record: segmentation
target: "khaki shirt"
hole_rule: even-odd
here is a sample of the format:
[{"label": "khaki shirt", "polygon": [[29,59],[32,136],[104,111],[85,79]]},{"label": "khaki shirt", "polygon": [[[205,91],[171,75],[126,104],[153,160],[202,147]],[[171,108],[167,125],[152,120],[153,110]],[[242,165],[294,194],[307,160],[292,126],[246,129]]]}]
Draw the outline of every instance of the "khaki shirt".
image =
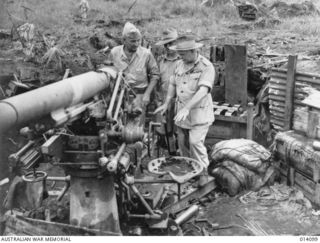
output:
[{"label": "khaki shirt", "polygon": [[161,81],[160,86],[160,98],[163,103],[165,101],[168,89],[169,83],[170,78],[174,75],[175,70],[177,66],[177,64],[180,59],[180,57],[178,56],[172,59],[169,59],[165,56],[161,58],[160,62],[159,60],[160,78]]},{"label": "khaki shirt", "polygon": [[123,71],[126,80],[132,88],[147,88],[149,82],[154,80],[159,81],[159,70],[156,62],[150,50],[140,46],[134,54],[131,60],[128,59],[123,49],[123,45],[115,47],[111,50],[110,60],[119,71]]},{"label": "khaki shirt", "polygon": [[214,68],[211,62],[200,54],[197,60],[192,66],[186,66],[182,60],[178,61],[177,68],[176,68],[174,77],[169,82],[176,87],[176,111],[179,112],[192,98],[201,86],[205,86],[209,88],[209,93],[204,97],[191,109],[189,114],[185,121],[176,122],[176,125],[183,128],[190,129],[195,126],[204,125],[210,125],[214,121],[214,117],[212,97],[210,92],[212,88],[214,82],[215,74]]}]

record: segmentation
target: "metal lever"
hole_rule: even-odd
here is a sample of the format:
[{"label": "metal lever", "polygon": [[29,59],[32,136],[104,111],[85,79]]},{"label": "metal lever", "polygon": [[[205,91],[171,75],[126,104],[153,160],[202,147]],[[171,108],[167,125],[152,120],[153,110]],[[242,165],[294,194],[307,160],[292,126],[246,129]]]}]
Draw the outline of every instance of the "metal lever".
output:
[{"label": "metal lever", "polygon": [[107,165],[107,168],[109,172],[113,172],[116,171],[119,160],[124,151],[126,147],[126,145],[124,142],[120,147],[117,153],[116,154],[110,161]]},{"label": "metal lever", "polygon": [[9,157],[9,161],[13,163],[17,163],[22,155],[32,146],[33,146],[35,142],[31,140],[26,144],[26,145],[22,147],[19,151],[15,153],[10,155]]},{"label": "metal lever", "polygon": [[111,120],[112,118],[112,111],[114,107],[115,101],[120,85],[123,75],[123,73],[121,72],[119,72],[118,75],[116,82],[111,99],[108,110],[107,111],[107,119]]},{"label": "metal lever", "polygon": [[118,116],[120,109],[123,99],[125,93],[125,89],[123,87],[122,89],[119,96],[115,112],[113,118],[114,121],[117,121],[118,117]]},{"label": "metal lever", "polygon": [[[149,123],[148,138],[148,153],[149,157],[153,156],[154,148],[154,132],[153,128],[156,127],[162,126],[161,125],[161,123],[157,122],[151,122]],[[151,135],[152,132],[152,141],[153,145],[152,148],[150,147],[151,143],[150,141]]]}]

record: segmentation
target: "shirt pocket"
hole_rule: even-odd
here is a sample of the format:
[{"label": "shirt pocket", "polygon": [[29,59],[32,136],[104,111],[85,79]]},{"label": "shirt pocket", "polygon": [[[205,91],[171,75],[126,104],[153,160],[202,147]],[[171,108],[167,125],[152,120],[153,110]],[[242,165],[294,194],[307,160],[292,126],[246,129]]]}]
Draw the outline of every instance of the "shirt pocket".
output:
[{"label": "shirt pocket", "polygon": [[146,81],[146,72],[145,68],[136,68],[134,73],[136,78],[136,80],[141,81]]},{"label": "shirt pocket", "polygon": [[201,72],[196,72],[198,73],[191,73],[189,76],[188,85],[188,89],[193,92],[197,91],[198,87],[198,83],[201,75]]},{"label": "shirt pocket", "polygon": [[214,115],[212,102],[208,99],[212,99],[211,96],[208,95],[207,97],[203,98],[199,105],[190,110],[191,126],[200,125],[211,123],[210,124],[214,121]]},{"label": "shirt pocket", "polygon": [[214,121],[214,117],[213,110],[211,111],[209,106],[205,107],[197,107],[193,109],[190,110],[190,115],[191,125],[194,126],[201,125],[210,124]]}]

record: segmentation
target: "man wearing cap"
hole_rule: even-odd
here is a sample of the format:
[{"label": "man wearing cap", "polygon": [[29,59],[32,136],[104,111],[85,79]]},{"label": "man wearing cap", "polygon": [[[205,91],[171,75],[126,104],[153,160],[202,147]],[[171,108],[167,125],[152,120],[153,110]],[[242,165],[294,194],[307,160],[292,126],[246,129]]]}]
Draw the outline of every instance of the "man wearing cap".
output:
[{"label": "man wearing cap", "polygon": [[141,32],[132,24],[128,22],[124,25],[123,34],[123,45],[112,48],[109,59],[118,70],[123,72],[125,81],[132,89],[136,95],[136,96],[132,103],[133,110],[138,111],[142,114],[139,118],[139,125],[143,126],[144,124],[146,106],[150,101],[150,96],[159,79],[159,70],[155,59],[149,50],[141,46]]},{"label": "man wearing cap", "polygon": [[170,48],[176,50],[180,56],[182,60],[179,61],[173,77],[170,81],[165,103],[154,111],[163,113],[168,109],[171,99],[176,96],[176,115],[174,119],[177,126],[179,150],[182,156],[190,157],[200,161],[206,168],[209,164],[207,152],[204,143],[206,135],[210,126],[214,120],[213,106],[212,99],[210,92],[213,85],[215,74],[214,68],[211,62],[207,59],[199,54],[199,49],[203,45],[196,42],[193,37],[185,36],[178,39],[178,44]]},{"label": "man wearing cap", "polygon": [[[177,38],[178,38],[178,34],[176,30],[171,27],[163,32],[163,36],[161,40],[154,45],[160,46],[163,45],[165,51],[164,55],[160,57],[159,63],[160,75],[160,79],[158,97],[160,103],[164,103],[168,89],[169,83],[170,78],[174,75],[174,72],[177,66],[178,60],[180,60],[179,56],[176,51],[169,49],[174,45]],[[167,143],[168,149],[170,154],[175,154],[176,150],[174,132],[174,102],[170,102],[168,109],[165,115],[165,121],[162,125],[158,131],[162,135],[164,134],[167,139]],[[160,118],[160,122],[163,122],[164,118]]]}]

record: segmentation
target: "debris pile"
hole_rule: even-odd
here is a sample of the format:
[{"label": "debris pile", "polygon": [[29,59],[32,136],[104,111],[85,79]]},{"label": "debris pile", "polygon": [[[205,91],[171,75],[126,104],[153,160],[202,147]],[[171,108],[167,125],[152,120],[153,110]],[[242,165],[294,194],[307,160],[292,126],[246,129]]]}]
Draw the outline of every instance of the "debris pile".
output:
[{"label": "debris pile", "polygon": [[243,2],[240,1],[236,6],[238,7],[239,15],[242,19],[250,21],[251,20],[257,20],[257,18],[260,22],[262,17],[265,20],[269,19],[273,19],[277,20],[278,19],[292,17],[310,15],[319,15],[319,11],[315,5],[310,1],[306,1],[302,3],[297,3],[289,4],[285,2],[281,1],[277,1],[270,6],[260,2],[257,2],[257,4],[251,3],[247,1]]},{"label": "debris pile", "polygon": [[249,4],[242,4],[237,6],[239,13],[240,17],[245,20],[256,20],[257,16],[257,14],[258,10],[255,5]]},{"label": "debris pile", "polygon": [[269,7],[269,11],[275,13],[281,18],[294,17],[308,15],[319,15],[320,13],[316,6],[314,5],[312,1],[305,1],[302,3],[295,3],[289,4],[283,1],[277,1]]}]

